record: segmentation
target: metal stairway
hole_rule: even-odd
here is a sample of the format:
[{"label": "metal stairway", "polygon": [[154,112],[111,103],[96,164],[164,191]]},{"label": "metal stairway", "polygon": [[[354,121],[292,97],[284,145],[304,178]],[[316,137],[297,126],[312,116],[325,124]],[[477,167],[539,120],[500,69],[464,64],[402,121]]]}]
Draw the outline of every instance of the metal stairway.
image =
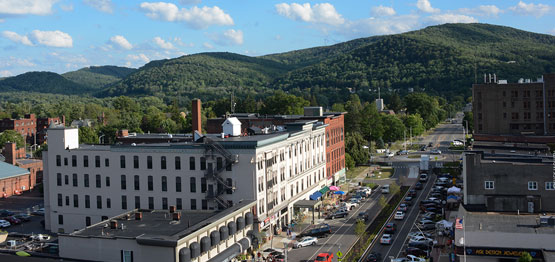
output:
[{"label": "metal stairway", "polygon": [[209,189],[207,192],[207,199],[215,201],[219,207],[224,209],[232,206],[226,201],[221,197],[228,191],[234,192],[236,188],[233,182],[230,186],[226,181],[221,175],[226,169],[236,163],[238,160],[236,155],[233,155],[228,151],[219,143],[207,137],[204,137],[205,157],[213,159],[217,156],[223,157],[222,163],[220,167],[216,166],[217,167],[207,168],[205,174],[205,178],[208,180],[213,180],[216,184],[216,189],[215,187],[212,193]]}]

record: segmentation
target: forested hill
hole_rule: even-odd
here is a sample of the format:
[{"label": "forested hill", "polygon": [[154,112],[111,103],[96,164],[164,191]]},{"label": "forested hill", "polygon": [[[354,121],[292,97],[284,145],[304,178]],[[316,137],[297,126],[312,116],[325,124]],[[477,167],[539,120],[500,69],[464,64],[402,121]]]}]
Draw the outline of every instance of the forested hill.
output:
[{"label": "forested hill", "polygon": [[91,92],[91,88],[71,81],[58,74],[51,72],[28,72],[12,77],[8,77],[0,80],[0,92],[24,91],[46,93],[69,94],[87,94]]},{"label": "forested hill", "polygon": [[482,73],[496,73],[500,79],[515,81],[520,78],[535,78],[543,73],[555,71],[555,36],[532,33],[507,27],[484,24],[445,24],[403,34],[384,36],[369,44],[316,64],[293,71],[272,83],[273,87],[288,90],[297,90],[306,92],[308,88],[315,89],[317,93],[328,97],[338,89],[353,88],[357,90],[365,90],[378,87],[388,87],[405,92],[409,88],[449,97],[454,94],[470,95],[470,88],[475,79],[475,71],[480,82]]},{"label": "forested hill", "polygon": [[291,70],[289,66],[273,61],[231,53],[200,53],[202,54],[188,55],[177,58],[150,62],[123,80],[113,85],[101,94],[106,96],[125,95],[155,95],[163,97],[188,96],[194,96],[206,98],[220,98],[227,88],[234,87],[240,87],[258,92],[262,87],[266,87],[274,78],[282,75]]},{"label": "forested hill", "polygon": [[105,87],[124,78],[135,71],[137,69],[123,67],[113,66],[93,66],[62,74],[63,77],[74,82],[96,89],[100,89]]}]

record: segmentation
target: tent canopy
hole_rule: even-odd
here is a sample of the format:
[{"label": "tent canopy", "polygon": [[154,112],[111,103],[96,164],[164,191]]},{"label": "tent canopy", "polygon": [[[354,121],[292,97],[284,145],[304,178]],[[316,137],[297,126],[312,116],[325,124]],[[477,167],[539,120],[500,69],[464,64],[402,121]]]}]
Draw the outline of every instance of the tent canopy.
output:
[{"label": "tent canopy", "polygon": [[454,186],[450,188],[447,190],[447,193],[460,193],[461,191],[461,189],[457,187]]}]

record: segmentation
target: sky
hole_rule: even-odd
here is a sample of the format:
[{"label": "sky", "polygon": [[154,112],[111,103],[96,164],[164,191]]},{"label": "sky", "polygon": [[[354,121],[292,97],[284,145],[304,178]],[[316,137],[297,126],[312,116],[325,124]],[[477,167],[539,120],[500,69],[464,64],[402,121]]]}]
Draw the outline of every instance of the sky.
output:
[{"label": "sky", "polygon": [[151,61],[204,52],[231,52],[251,56],[257,56],[319,46],[331,45],[357,38],[406,32],[444,23],[485,23],[508,26],[532,32],[555,35],[555,0],[524,1],[506,0],[390,0],[287,1],[261,0],[180,0],[159,2],[122,0],[0,0],[0,77],[12,76],[30,71],[48,71],[63,73],[89,66],[114,65],[137,68]]}]

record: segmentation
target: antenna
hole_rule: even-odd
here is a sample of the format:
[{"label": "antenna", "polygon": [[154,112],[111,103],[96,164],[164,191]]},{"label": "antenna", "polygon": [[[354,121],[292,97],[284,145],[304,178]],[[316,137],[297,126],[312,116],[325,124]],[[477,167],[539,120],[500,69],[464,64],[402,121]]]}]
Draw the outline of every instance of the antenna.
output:
[{"label": "antenna", "polygon": [[232,88],[230,103],[231,108],[229,109],[231,109],[231,113],[235,113],[235,109],[234,94],[234,89]]},{"label": "antenna", "polygon": [[378,99],[381,99],[380,87],[378,87]]}]

